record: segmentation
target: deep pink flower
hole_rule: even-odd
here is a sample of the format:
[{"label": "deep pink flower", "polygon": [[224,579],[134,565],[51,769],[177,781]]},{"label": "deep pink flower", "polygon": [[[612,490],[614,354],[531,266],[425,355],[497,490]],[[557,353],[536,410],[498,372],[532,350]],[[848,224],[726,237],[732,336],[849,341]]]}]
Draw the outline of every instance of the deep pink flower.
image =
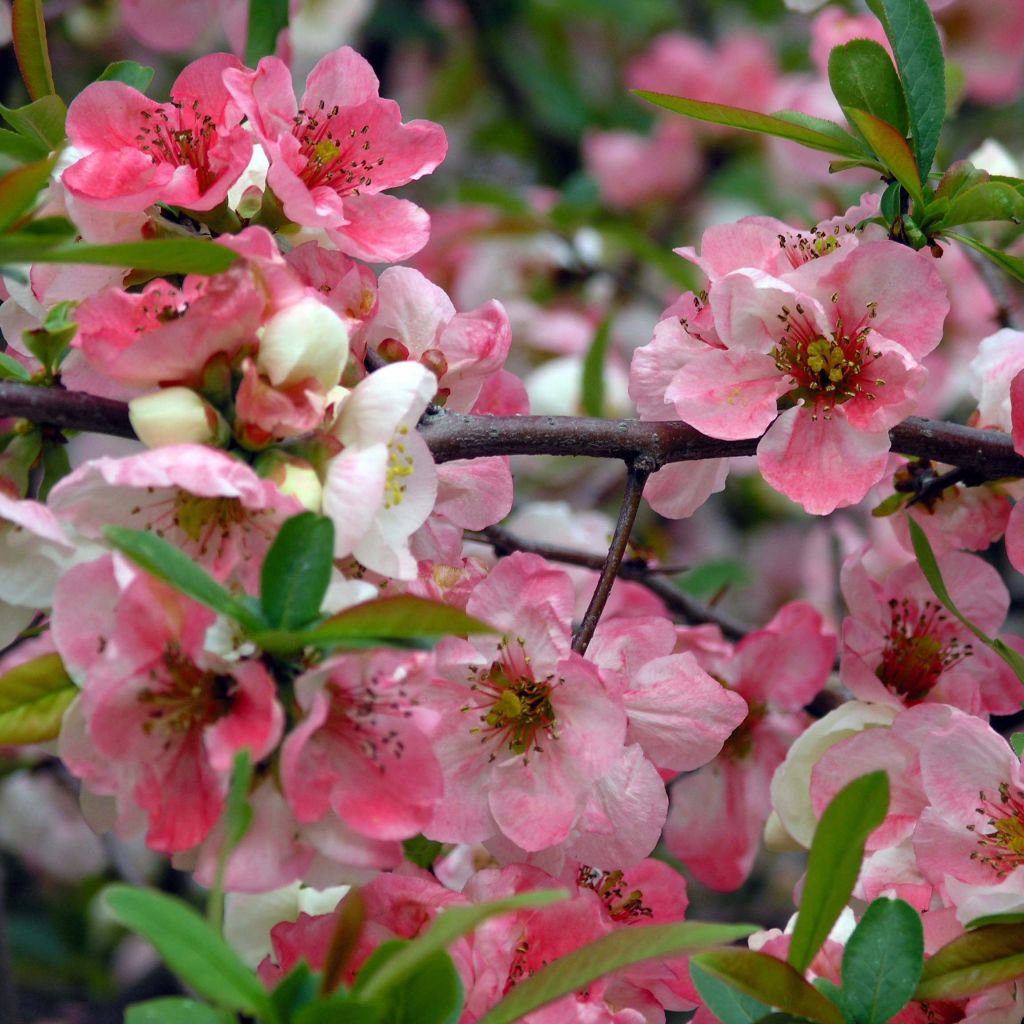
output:
[{"label": "deep pink flower", "polygon": [[445,156],[447,145],[444,132],[438,125],[423,120],[402,124],[397,103],[378,97],[379,83],[369,64],[351,48],[344,47],[325,56],[310,73],[301,102],[297,104],[288,67],[276,57],[263,58],[255,72],[241,69],[226,71],[223,80],[251,124],[270,161],[267,181],[291,221],[304,226],[324,229],[337,247],[350,255],[375,262],[395,262],[406,258],[424,246],[429,232],[429,216],[414,204],[381,193],[431,172]]},{"label": "deep pink flower", "polygon": [[117,797],[119,825],[128,827],[143,811],[149,847],[168,853],[193,848],[207,836],[221,813],[235,753],[247,747],[256,762],[272,750],[280,737],[284,717],[275,695],[275,682],[258,661],[226,662],[204,650],[206,632],[216,618],[212,612],[151,577],[139,574],[119,584],[111,557],[75,568],[63,577],[54,600],[55,616],[61,620],[56,643],[69,668],[80,672],[82,692],[74,711],[69,711],[61,736],[61,758],[92,792]]},{"label": "deep pink flower", "polygon": [[110,210],[129,212],[143,209],[158,201],[195,210],[209,210],[221,203],[248,163],[252,149],[251,133],[241,126],[242,110],[223,85],[222,76],[227,69],[242,69],[237,57],[224,53],[208,55],[192,63],[175,79],[169,103],[159,104],[126,84],[112,81],[95,82],[84,89],[68,108],[67,131],[72,144],[85,155],[65,170],[61,180],[72,195]]}]

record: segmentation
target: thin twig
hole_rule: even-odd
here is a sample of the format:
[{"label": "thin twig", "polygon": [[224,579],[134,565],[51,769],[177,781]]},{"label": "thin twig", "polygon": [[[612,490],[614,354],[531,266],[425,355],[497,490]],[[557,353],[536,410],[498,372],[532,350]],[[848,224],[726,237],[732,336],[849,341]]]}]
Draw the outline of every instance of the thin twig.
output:
[{"label": "thin twig", "polygon": [[612,540],[594,592],[580,626],[572,639],[572,649],[579,654],[584,654],[594,633],[615,581],[627,547],[640,503],[644,487],[650,474],[650,469],[643,463],[629,464],[626,488]]}]

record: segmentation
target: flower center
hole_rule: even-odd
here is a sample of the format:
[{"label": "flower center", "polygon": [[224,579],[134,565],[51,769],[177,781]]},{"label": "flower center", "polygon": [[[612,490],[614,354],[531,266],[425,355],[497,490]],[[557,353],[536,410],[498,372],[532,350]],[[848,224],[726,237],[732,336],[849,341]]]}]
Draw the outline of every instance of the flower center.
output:
[{"label": "flower center", "polygon": [[[385,472],[384,499],[384,509],[388,510],[402,503],[407,487],[405,480],[414,473],[414,458],[407,454],[407,446],[400,440],[395,439],[387,443],[388,459]],[[400,427],[397,432],[400,437],[408,434],[409,427]]]},{"label": "flower center", "polygon": [[190,166],[195,169],[199,193],[203,193],[216,181],[217,175],[210,167],[209,158],[210,149],[217,139],[216,127],[210,114],[201,113],[198,99],[194,99],[188,107],[175,99],[150,111],[142,111],[143,123],[136,138],[141,144],[142,151],[148,154],[154,164],[166,163],[175,166]]},{"label": "flower center", "polygon": [[605,906],[612,920],[618,923],[629,924],[644,918],[650,918],[654,915],[652,909],[644,904],[642,890],[634,889],[626,896],[624,873],[620,870],[605,872],[582,864],[577,873],[577,885],[582,888],[589,888],[598,894]]},{"label": "flower center", "polygon": [[976,808],[977,813],[988,820],[988,830],[981,833],[976,825],[966,825],[967,830],[976,833],[979,850],[971,852],[971,858],[991,867],[997,876],[1002,879],[1024,863],[1024,802],[1016,792],[1011,793],[1008,783],[1000,783],[998,801],[988,800],[984,791],[979,794],[981,805]]},{"label": "flower center", "polygon": [[[759,723],[767,714],[767,704],[763,702],[748,702],[748,714],[740,724],[730,735],[723,745],[722,756],[734,762],[742,761],[750,755],[754,746],[754,730]],[[728,689],[732,688],[722,683]]]},{"label": "flower center", "polygon": [[[478,699],[478,703],[464,705],[463,711],[478,710],[481,724],[472,730],[481,734],[481,743],[491,742],[498,746],[506,746],[511,753],[524,756],[524,761],[531,752],[543,752],[539,741],[541,736],[557,740],[556,716],[550,699],[553,675],[538,681],[534,676],[522,638],[513,642],[504,636],[498,645],[498,657],[487,667],[471,666],[469,670],[473,679],[470,687]],[[498,756],[493,752],[488,759],[492,761]]]},{"label": "flower center", "polygon": [[[783,336],[773,348],[771,354],[779,371],[790,378],[792,389],[787,396],[793,403],[801,403],[811,407],[814,419],[820,413],[828,420],[835,406],[860,396],[873,401],[876,396],[869,388],[884,385],[884,381],[873,377],[868,372],[871,364],[882,353],[871,351],[867,343],[870,332],[868,321],[876,315],[876,303],[868,303],[867,314],[853,331],[846,328],[841,317],[837,316],[834,330],[827,337],[821,334],[799,302],[793,310],[784,305],[777,317],[783,323]],[[838,302],[838,293],[833,293],[831,301]]]},{"label": "flower center", "polygon": [[973,653],[972,643],[961,644],[958,637],[949,635],[951,628],[948,617],[939,605],[927,600],[921,610],[907,598],[900,600],[894,598],[889,601],[891,620],[881,661],[875,671],[876,675],[889,690],[912,703],[924,700],[944,671]]},{"label": "flower center", "polygon": [[337,104],[328,111],[322,99],[313,113],[301,109],[295,117],[292,132],[300,143],[300,154],[307,162],[300,176],[308,187],[329,186],[341,195],[360,195],[360,190],[372,186],[372,175],[384,162],[384,157],[370,157],[369,125],[365,124],[360,128],[345,128],[341,123]]},{"label": "flower center", "polygon": [[232,677],[201,669],[172,641],[167,646],[160,660],[160,668],[153,669],[150,674],[155,686],[143,688],[138,695],[138,701],[149,708],[143,730],[148,734],[158,729],[168,735],[168,744],[171,736],[185,734],[197,727],[201,728],[218,720],[229,713],[236,684]]},{"label": "flower center", "polygon": [[179,489],[175,495],[174,519],[178,527],[193,541],[199,541],[204,532],[226,531],[232,527],[246,520],[247,512],[240,499],[229,497],[201,497]]}]

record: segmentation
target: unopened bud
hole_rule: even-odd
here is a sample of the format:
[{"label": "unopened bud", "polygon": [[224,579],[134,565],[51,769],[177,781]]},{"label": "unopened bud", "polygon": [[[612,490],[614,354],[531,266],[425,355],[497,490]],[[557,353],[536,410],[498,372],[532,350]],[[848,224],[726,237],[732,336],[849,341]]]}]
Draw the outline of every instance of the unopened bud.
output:
[{"label": "unopened bud", "polygon": [[377,347],[377,351],[381,358],[390,363],[406,360],[409,358],[409,348],[397,339],[389,337],[383,340]]},{"label": "unopened bud", "polygon": [[348,332],[345,323],[334,311],[313,297],[306,297],[273,316],[263,328],[257,360],[259,369],[275,387],[287,387],[310,378],[315,378],[325,391],[337,385],[348,356]]},{"label": "unopened bud", "polygon": [[315,512],[320,512],[323,487],[318,475],[312,465],[306,460],[287,455],[279,451],[271,450],[260,455],[253,466],[261,477],[271,480],[283,494],[297,498],[307,510]]},{"label": "unopened bud", "polygon": [[184,442],[222,446],[227,442],[230,432],[227,424],[218,412],[195,392],[185,387],[169,387],[153,393],[132,399],[129,403],[129,418],[136,435],[149,449]]},{"label": "unopened bud", "polygon": [[420,362],[439,379],[448,371],[448,364],[443,352],[439,349],[433,348],[424,352],[420,358]]}]

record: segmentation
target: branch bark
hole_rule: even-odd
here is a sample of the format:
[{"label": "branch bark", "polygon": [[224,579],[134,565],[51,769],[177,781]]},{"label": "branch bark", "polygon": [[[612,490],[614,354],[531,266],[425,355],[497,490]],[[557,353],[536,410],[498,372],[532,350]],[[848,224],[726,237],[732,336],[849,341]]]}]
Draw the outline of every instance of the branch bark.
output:
[{"label": "branch bark", "polygon": [[[707,437],[685,423],[674,421],[611,420],[583,417],[531,416],[497,417],[438,411],[424,415],[419,428],[437,462],[513,454],[579,456],[619,459],[630,463],[642,458],[655,468],[673,462],[755,454],[759,439],[725,441]],[[930,458],[970,472],[985,480],[1024,476],[1024,458],[1017,454],[1007,434],[912,416],[889,431],[895,452]],[[125,403],[71,391],[0,381],[0,416],[24,417],[40,424],[134,438]]]}]

